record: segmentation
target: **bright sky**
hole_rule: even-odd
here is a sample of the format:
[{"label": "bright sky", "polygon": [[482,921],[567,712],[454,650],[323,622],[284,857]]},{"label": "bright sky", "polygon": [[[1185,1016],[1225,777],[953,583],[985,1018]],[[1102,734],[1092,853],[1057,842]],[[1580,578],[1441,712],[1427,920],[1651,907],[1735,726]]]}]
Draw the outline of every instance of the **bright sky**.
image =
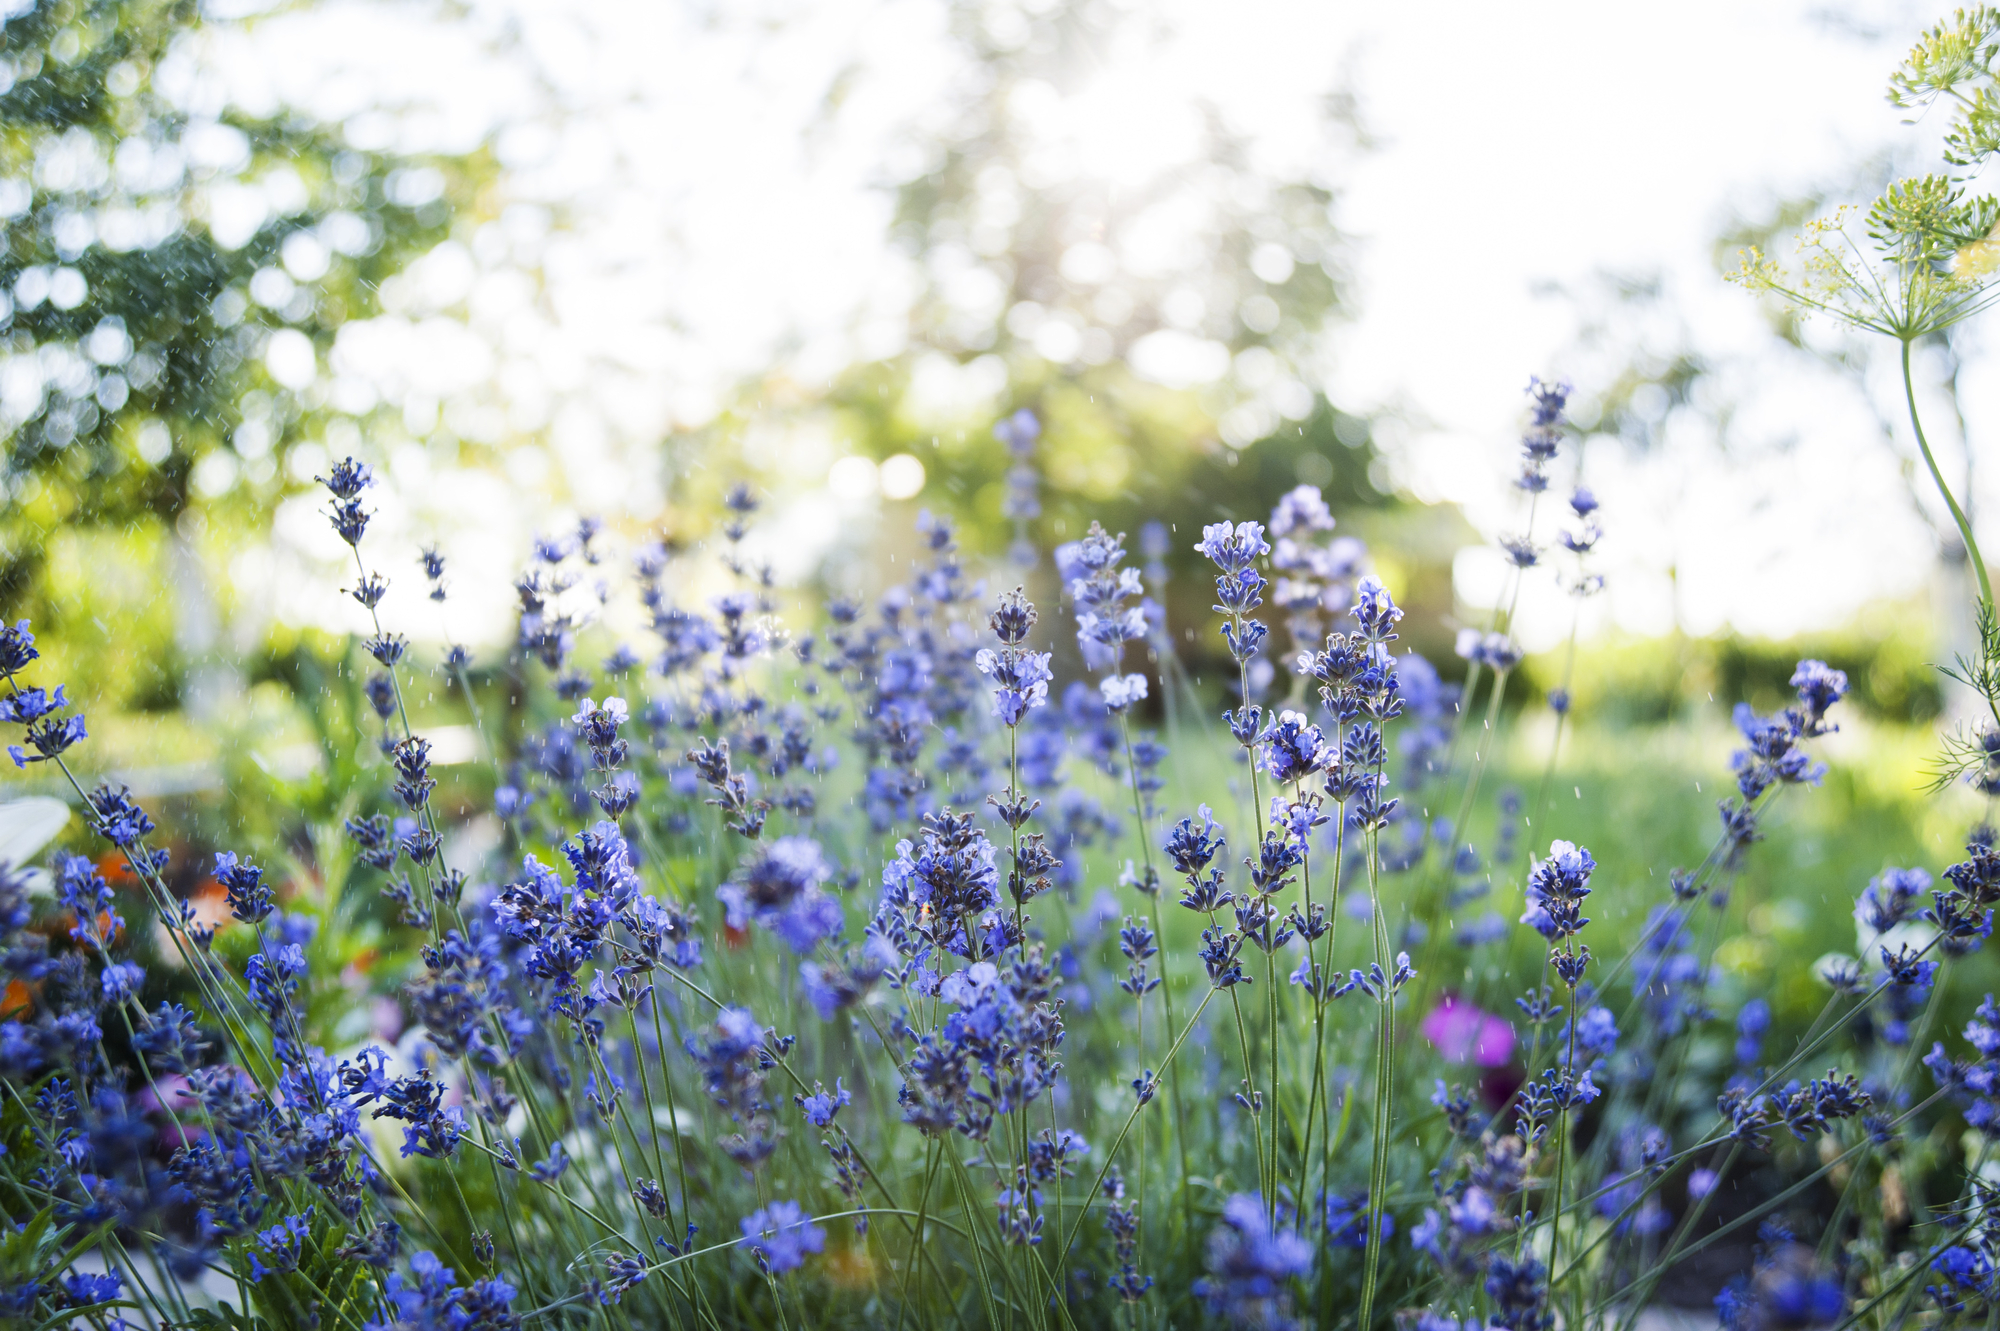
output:
[{"label": "bright sky", "polygon": [[[579,506],[642,512],[660,499],[639,459],[672,427],[702,424],[732,384],[783,357],[807,383],[852,358],[896,351],[907,279],[884,243],[885,192],[961,71],[936,0],[832,0],[705,7],[640,0],[470,0],[460,17],[406,4],[327,0],[206,39],[229,96],[257,106],[298,99],[363,142],[459,151],[493,135],[505,167],[500,220],[429,259],[389,296],[392,316],[348,331],[327,371],[336,395],[397,401],[416,429],[441,418],[468,439],[541,432],[549,448],[521,450],[506,474],[446,486],[421,455],[394,460],[423,493],[384,525],[446,529],[448,548],[506,560],[543,517],[533,496],[557,476]],[[1082,144],[1077,169],[1112,171],[1135,159],[1169,157],[1195,106],[1212,104],[1274,171],[1325,172],[1318,109],[1330,88],[1350,88],[1373,146],[1338,165],[1339,218],[1357,240],[1358,316],[1328,347],[1322,380],[1343,407],[1398,411],[1389,439],[1396,478],[1423,498],[1458,500],[1492,534],[1518,526],[1506,487],[1528,374],[1570,373],[1586,395],[1600,360],[1564,361],[1579,321],[1574,305],[1536,292],[1608,269],[1664,273],[1688,335],[1712,352],[1761,346],[1755,303],[1713,277],[1708,239],[1733,210],[1806,187],[1910,135],[1881,95],[1887,73],[1931,10],[1862,0],[1838,23],[1808,0],[1392,5],[1295,0],[1171,0],[1135,9],[1104,46],[1102,72],[1071,106],[1039,109]],[[1695,421],[1665,421],[1666,450],[1637,459],[1594,445],[1587,478],[1604,499],[1611,591],[1596,610],[1633,630],[1738,628],[1776,634],[1838,622],[1863,603],[1924,588],[1933,547],[1864,399],[1782,365],[1748,361],[1725,378],[1746,435],[1795,445],[1726,463]],[[323,539],[303,508],[282,523],[279,553],[237,569],[239,580],[281,588]],[[794,505],[795,531],[833,538],[847,501],[824,489]],[[1531,647],[1568,629],[1554,593],[1529,609]],[[784,455],[815,476],[837,461],[838,441],[812,440]],[[1490,597],[1494,571],[1475,553],[1458,567],[1462,594]],[[997,36],[1019,23],[1007,6],[968,7]],[[331,613],[320,593],[280,613]]]}]

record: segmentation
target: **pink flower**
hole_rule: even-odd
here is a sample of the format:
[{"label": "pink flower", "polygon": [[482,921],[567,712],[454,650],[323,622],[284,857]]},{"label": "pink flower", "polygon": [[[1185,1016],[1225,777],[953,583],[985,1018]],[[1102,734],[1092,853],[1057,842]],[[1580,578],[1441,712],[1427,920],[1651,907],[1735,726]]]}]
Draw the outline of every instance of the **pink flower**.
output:
[{"label": "pink flower", "polygon": [[1511,1059],[1515,1043],[1515,1034],[1511,1024],[1447,992],[1420,1023],[1419,1031],[1447,1062],[1462,1063],[1470,1059],[1480,1067],[1493,1068],[1505,1066]]},{"label": "pink flower", "polygon": [[186,1089],[189,1083],[184,1075],[170,1074],[159,1077],[155,1083],[142,1086],[133,1096],[134,1103],[145,1113],[164,1112],[174,1115],[190,1097]]},{"label": "pink flower", "polygon": [[393,1043],[402,1035],[404,1023],[401,1006],[393,999],[382,997],[376,999],[371,1008],[371,1032],[376,1039]]},{"label": "pink flower", "polygon": [[194,1114],[193,1099],[186,1076],[177,1074],[158,1077],[156,1094],[154,1083],[140,1088],[133,1096],[133,1103],[146,1114],[165,1114],[170,1121],[160,1129],[158,1140],[160,1148],[168,1154],[185,1146],[192,1146],[207,1138],[207,1130],[198,1123],[182,1122],[179,1116],[183,1113]]}]

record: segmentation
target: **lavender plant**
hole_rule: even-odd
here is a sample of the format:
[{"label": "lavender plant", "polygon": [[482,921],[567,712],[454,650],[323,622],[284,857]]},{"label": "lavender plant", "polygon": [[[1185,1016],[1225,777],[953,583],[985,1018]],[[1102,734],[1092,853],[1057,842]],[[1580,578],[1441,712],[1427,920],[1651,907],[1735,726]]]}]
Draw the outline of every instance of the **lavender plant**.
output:
[{"label": "lavender plant", "polygon": [[[1920,1114],[1994,1123],[1982,1064],[1934,1051],[1929,1098],[1907,1093],[1941,967],[1984,942],[2000,873],[1987,833],[1922,913],[1928,940],[1831,968],[1828,1011],[1790,1059],[1766,1069],[1746,1010],[1741,1065],[1708,1118],[1656,1089],[1713,1018],[1696,912],[1721,896],[1778,793],[1820,777],[1807,752],[1846,687],[1838,672],[1803,662],[1793,709],[1741,720],[1746,741],[1717,844],[1622,958],[1608,965],[1584,943],[1594,856],[1559,840],[1526,878],[1524,926],[1548,942],[1547,979],[1517,1004],[1534,1035],[1517,1087],[1501,1098],[1443,1083],[1444,1038],[1400,1020],[1416,970],[1400,946],[1425,898],[1392,892],[1395,754],[1417,787],[1436,780],[1441,735],[1395,745],[1398,724],[1446,725],[1435,671],[1395,647],[1401,610],[1376,577],[1297,590],[1325,561],[1297,553],[1298,533],[1327,530],[1315,495],[1282,498],[1297,676],[1317,692],[1314,712],[1250,702],[1272,546],[1255,520],[1210,526],[1197,547],[1216,566],[1216,609],[1243,700],[1222,718],[1245,767],[1251,815],[1232,832],[1207,806],[1163,829],[1162,745],[1130,727],[1150,688],[1122,655],[1150,633],[1121,538],[1098,529],[1057,555],[1096,688],[1052,704],[1053,659],[1022,589],[988,601],[965,577],[949,525],[924,519],[930,561],[875,608],[831,605],[823,634],[787,634],[745,542],[755,497],[734,495],[723,563],[744,585],[700,611],[672,605],[667,549],[641,546],[633,591],[663,645],[643,701],[629,648],[589,649],[599,529],[537,542],[510,664],[532,701],[491,779],[504,850],[456,863],[432,745],[409,710],[414,654],[379,615],[396,602],[366,557],[368,469],[347,461],[327,479],[333,525],[354,553],[382,762],[344,825],[352,853],[340,894],[315,900],[238,848],[214,856],[222,920],[182,897],[151,817],[118,788],[84,790],[68,760],[89,735],[64,686],[31,681],[35,640],[25,623],[0,633],[15,762],[60,770],[148,904],[175,963],[167,986],[127,955],[125,907],[97,864],[66,853],[51,866],[62,929],[41,928],[20,869],[4,875],[5,964],[27,995],[0,1026],[8,1099],[5,1171],[19,1229],[7,1245],[6,1308],[31,1322],[501,1327],[546,1323],[823,1326],[888,1314],[917,1325],[1378,1324],[1385,1310],[1541,1329],[1558,1315],[1604,1325],[1722,1230],[1701,1230],[1705,1201],[1774,1135],[1844,1143],[1841,1162],[1891,1148]],[[327,1014],[323,939],[358,926],[370,877],[417,951],[409,970],[378,979],[405,1034],[360,1035]],[[1125,786],[1132,820],[1093,832],[1140,869],[1065,878],[1082,778]],[[1983,1238],[1939,1246],[1935,1304],[1986,1308]],[[1864,1026],[1896,1063],[1799,1081],[1798,1067]],[[1864,899],[1884,938],[1919,918],[1921,877],[1881,878]],[[1770,1249],[1731,1307],[1762,1308],[1784,1271],[1834,1279],[1790,1242]],[[842,773],[825,676],[850,700],[855,775]],[[1886,1247],[1851,1297],[1909,1280]],[[1180,917],[1163,914],[1156,851],[1180,882]],[[1367,938],[1340,937],[1339,916],[1359,905]],[[1440,1114],[1458,1148],[1424,1150]],[[458,648],[437,667],[471,692]],[[1177,1075],[1192,1048],[1200,1092]]]},{"label": "lavender plant", "polygon": [[[1671,1274],[1733,1246],[1744,1268],[1716,1305],[1729,1328],[1990,1324],[2000,1310],[1988,1151],[2000,1132],[2000,1011],[1989,996],[1960,1038],[1940,1025],[1945,993],[1991,936],[2000,851],[1983,825],[1952,866],[1891,868],[1854,883],[1860,947],[1793,977],[1824,995],[1809,1026],[1781,1030],[1769,1001],[1735,991],[1716,960],[1746,864],[1789,791],[1817,786],[1847,677],[1806,659],[1775,716],[1739,707],[1731,793],[1696,866],[1651,880],[1622,845],[1574,845],[1542,794],[1480,799],[1498,766],[1514,596],[1549,552],[1534,527],[1540,497],[1568,472],[1565,385],[1533,382],[1522,461],[1525,525],[1505,546],[1519,577],[1488,627],[1469,630],[1462,685],[1402,645],[1403,606],[1310,486],[1278,496],[1268,522],[1234,516],[1182,541],[1213,567],[1213,622],[1235,686],[1220,728],[1166,712],[1172,637],[1157,601],[1170,531],[1147,530],[1145,577],[1103,526],[1053,553],[1085,678],[1064,679],[1052,620],[1022,586],[989,595],[949,521],[926,513],[910,581],[864,603],[838,597],[784,623],[747,486],[729,491],[716,555],[642,538],[617,583],[616,535],[591,521],[534,543],[511,639],[487,670],[462,646],[422,660],[411,615],[369,542],[371,470],[346,459],[323,482],[371,632],[351,650],[358,754],[329,822],[295,843],[215,845],[193,864],[124,788],[83,781],[89,734],[68,682],[41,678],[32,626],[0,627],[0,721],[20,730],[10,755],[67,786],[102,859],[67,844],[44,866],[0,865],[0,1196],[0,1316],[25,1326],[444,1328],[585,1327],[1307,1327],[1628,1331]],[[476,760],[445,762],[418,680],[435,671],[481,735]],[[1573,483],[1560,544],[1581,562],[1603,536],[1593,496]],[[1292,684],[1266,690],[1269,603],[1290,639]],[[604,628],[624,597],[656,640],[645,657]],[[1018,413],[996,432],[1024,468],[1041,426]],[[1621,933],[1592,918],[1614,890],[1644,923]],[[1033,475],[1017,472],[1008,514],[1024,540]],[[421,601],[445,601],[444,560],[425,552]],[[703,571],[727,590],[685,603]]]}]

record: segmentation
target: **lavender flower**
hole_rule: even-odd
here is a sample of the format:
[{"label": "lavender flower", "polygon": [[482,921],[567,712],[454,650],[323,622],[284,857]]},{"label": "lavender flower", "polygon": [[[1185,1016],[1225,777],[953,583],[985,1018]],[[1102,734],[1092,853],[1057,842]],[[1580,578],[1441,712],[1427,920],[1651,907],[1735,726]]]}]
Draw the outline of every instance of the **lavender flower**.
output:
[{"label": "lavender flower", "polygon": [[414,1284],[395,1273],[388,1276],[383,1295],[391,1316],[382,1325],[389,1331],[431,1331],[435,1328],[450,1328],[454,1331],[516,1331],[521,1319],[508,1310],[517,1293],[513,1284],[498,1278],[479,1279],[467,1288],[458,1286],[453,1268],[444,1267],[433,1253],[421,1250],[410,1258]]},{"label": "lavender flower", "polygon": [[[1271,552],[1271,547],[1265,539],[1263,525],[1252,520],[1232,525],[1227,522],[1205,525],[1202,539],[1194,549],[1215,564],[1222,574],[1229,575],[1253,571],[1257,561]],[[1218,597],[1226,602],[1233,593],[1218,586]],[[1262,581],[1260,577],[1257,588],[1260,592]]]},{"label": "lavender flower", "polygon": [[1312,1246],[1296,1233],[1270,1228],[1263,1198],[1255,1194],[1235,1194],[1224,1205],[1220,1224],[1210,1234],[1207,1249],[1208,1276],[1196,1282],[1195,1291],[1213,1312],[1233,1325],[1279,1331],[1297,1326],[1292,1314],[1290,1280],[1305,1273],[1312,1264]]},{"label": "lavender flower", "polygon": [[1262,765],[1279,784],[1292,785],[1337,760],[1337,753],[1330,750],[1320,730],[1302,713],[1286,710],[1256,740],[1262,747]]},{"label": "lavender flower", "polygon": [[45,694],[41,688],[15,689],[11,695],[0,699],[0,720],[12,721],[26,725],[27,746],[35,751],[31,757],[21,745],[9,745],[8,751],[17,767],[58,759],[73,746],[88,737],[82,713],[60,718],[53,713],[67,705],[63,686],[58,685],[52,693]]},{"label": "lavender flower", "polygon": [[332,467],[330,477],[315,477],[334,496],[329,518],[337,534],[351,547],[358,547],[371,515],[362,509],[359,496],[364,488],[373,483],[372,471],[349,456]]},{"label": "lavender flower", "polygon": [[897,845],[897,858],[883,870],[881,902],[874,927],[886,937],[911,936],[960,956],[976,959],[988,951],[988,935],[998,924],[997,917],[987,918],[999,904],[999,879],[993,844],[974,826],[972,816],[945,812],[927,817],[920,849],[905,840]]},{"label": "lavender flower", "polygon": [[1547,1268],[1531,1257],[1515,1262],[1496,1254],[1491,1260],[1484,1288],[1495,1309],[1491,1325],[1513,1331],[1546,1331],[1555,1324],[1548,1310]]},{"label": "lavender flower", "polygon": [[217,880],[225,889],[231,912],[236,919],[255,926],[269,916],[273,908],[273,896],[271,888],[262,882],[262,870],[246,861],[241,861],[233,852],[217,852],[213,871]]},{"label": "lavender flower", "polygon": [[1054,678],[1050,669],[1051,653],[1025,650],[1019,646],[1036,620],[1036,611],[1017,588],[1004,599],[991,618],[992,627],[1005,645],[999,652],[981,648],[974,661],[980,673],[994,679],[993,714],[1009,729],[1018,726],[1030,710],[1047,704],[1048,684]]},{"label": "lavender flower", "polygon": [[1524,652],[1506,635],[1496,632],[1483,633],[1470,627],[1459,630],[1455,643],[1455,654],[1461,658],[1478,665],[1483,665],[1499,673],[1509,672],[1521,661]]},{"label": "lavender flower", "polygon": [[1540,493],[1548,488],[1547,467],[1558,451],[1565,423],[1564,414],[1573,389],[1567,381],[1545,381],[1532,377],[1526,390],[1531,400],[1530,427],[1521,439],[1522,469],[1516,484],[1518,488],[1531,493]]},{"label": "lavender flower", "polygon": [[10,626],[0,622],[0,673],[12,678],[41,655],[34,645],[35,639],[29,620],[23,619]]},{"label": "lavender flower", "polygon": [[1918,899],[1931,888],[1931,876],[1921,869],[1889,868],[1870,882],[1857,902],[1856,918],[1876,934],[1885,933],[1899,926],[1916,913]]},{"label": "lavender flower", "polygon": [[1035,546],[1029,538],[1027,523],[1040,515],[1039,474],[1032,461],[1041,432],[1041,423],[1032,410],[1022,407],[996,424],[993,430],[994,437],[1006,446],[1014,461],[1007,474],[1007,492],[1002,501],[1002,515],[1013,523],[1013,540],[1009,549],[1009,560],[1022,567],[1031,567],[1037,562]]},{"label": "lavender flower", "polygon": [[802,1109],[809,1123],[816,1127],[825,1128],[831,1126],[838,1110],[851,1102],[851,1095],[846,1091],[837,1077],[835,1090],[829,1094],[820,1083],[815,1082],[813,1094],[794,1096],[795,1103]]},{"label": "lavender flower", "polygon": [[1107,712],[1122,715],[1134,702],[1147,697],[1144,675],[1116,673],[1126,643],[1147,637],[1147,625],[1143,607],[1127,603],[1144,592],[1139,570],[1122,567],[1124,535],[1111,536],[1094,522],[1084,538],[1057,551],[1057,567],[1064,576],[1075,608],[1078,640],[1087,667],[1114,671],[1099,686]]},{"label": "lavender flower", "polygon": [[817,842],[805,837],[789,836],[756,850],[743,861],[734,877],[717,890],[716,897],[725,905],[728,927],[741,930],[753,922],[781,937],[798,954],[810,953],[822,940],[839,932],[843,918],[838,900],[819,890],[833,872]]},{"label": "lavender flower", "polygon": [[1579,913],[1583,898],[1590,894],[1589,879],[1596,866],[1590,852],[1566,841],[1551,842],[1550,855],[1531,869],[1526,890],[1528,909],[1520,921],[1534,928],[1554,944],[1576,935],[1589,921]]},{"label": "lavender flower", "polygon": [[825,1243],[825,1228],[810,1223],[806,1213],[794,1201],[776,1201],[744,1217],[740,1223],[744,1246],[752,1252],[763,1269],[780,1274],[798,1269],[807,1255],[823,1252]]},{"label": "lavender flower", "polygon": [[1287,613],[1286,622],[1295,651],[1307,651],[1331,629],[1331,619],[1350,610],[1354,600],[1354,583],[1368,554],[1361,541],[1345,537],[1328,539],[1336,524],[1318,487],[1303,484],[1282,497],[1272,513],[1268,532],[1273,539],[1271,566],[1279,573],[1273,592],[1273,602]]}]

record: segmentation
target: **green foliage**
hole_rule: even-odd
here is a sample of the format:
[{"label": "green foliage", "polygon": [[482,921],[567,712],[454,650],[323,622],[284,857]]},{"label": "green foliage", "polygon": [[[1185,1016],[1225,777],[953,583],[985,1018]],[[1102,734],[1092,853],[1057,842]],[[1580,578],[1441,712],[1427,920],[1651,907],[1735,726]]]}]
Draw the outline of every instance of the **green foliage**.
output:
[{"label": "green foliage", "polygon": [[[1661,724],[1743,700],[1765,715],[1786,704],[1790,696],[1789,679],[1801,658],[1822,659],[1847,672],[1852,685],[1846,703],[1873,723],[1901,726],[1928,724],[1942,712],[1944,677],[1935,663],[1935,650],[1923,625],[1889,607],[1876,607],[1843,629],[1776,641],[1733,634],[1702,638],[1676,634],[1661,638],[1618,638],[1580,647],[1572,692],[1584,713],[1635,728]],[[1523,671],[1539,692],[1559,685],[1564,662],[1553,654],[1530,659]]]},{"label": "green foliage", "polygon": [[200,19],[188,0],[42,0],[3,25],[13,82],[0,98],[0,200],[11,218],[0,257],[0,285],[13,294],[0,328],[0,359],[37,371],[38,391],[5,403],[6,448],[0,478],[11,500],[0,517],[0,603],[11,613],[40,614],[51,597],[44,560],[49,533],[68,523],[118,528],[169,522],[204,498],[191,484],[202,460],[226,452],[223,475],[243,482],[225,512],[239,521],[279,493],[289,448],[321,427],[330,413],[324,389],[292,363],[279,380],[266,362],[274,334],[304,339],[322,362],[342,322],[376,312],[380,284],[444,235],[453,202],[467,199],[489,172],[484,159],[416,161],[348,146],[337,131],[281,111],[263,118],[227,108],[216,118],[162,87],[164,69],[189,57],[177,44]]},{"label": "green foliage", "polygon": [[[0,1281],[9,1287],[41,1278],[49,1271],[53,1257],[51,1228],[52,1208],[44,1206],[22,1224],[0,1226]],[[17,1107],[11,1104],[6,1109],[18,1128],[21,1116]]]},{"label": "green foliage", "polygon": [[[1332,220],[1333,189],[1325,180],[1275,178],[1255,164],[1241,141],[1212,117],[1191,160],[1166,164],[1153,177],[1116,188],[1083,172],[1048,174],[1044,159],[1053,151],[1019,107],[1048,87],[1073,92],[1101,70],[1096,47],[1123,18],[1110,0],[1072,0],[1028,11],[1022,41],[994,42],[976,5],[955,5],[954,29],[984,76],[966,83],[942,118],[946,127],[929,146],[929,168],[899,186],[892,235],[921,261],[922,292],[913,317],[913,342],[965,355],[994,351],[1014,364],[1033,354],[1037,331],[1050,320],[1066,321],[1082,332],[1081,364],[1118,364],[1142,337],[1164,328],[1182,328],[1241,350],[1260,345],[1290,364],[1310,351],[1311,336],[1344,311],[1347,242]],[[1134,263],[1128,247],[1175,234],[1191,217],[1201,224],[1174,263]],[[1347,108],[1333,101],[1323,127],[1331,140],[1356,137]],[[1005,295],[971,306],[961,293],[989,288]]]},{"label": "green foliage", "polygon": [[[1010,390],[1006,410],[1028,406],[1045,424],[1039,457],[1042,515],[1027,524],[1028,536],[1046,548],[1080,536],[1093,519],[1135,536],[1145,522],[1156,519],[1176,529],[1166,560],[1175,579],[1203,604],[1190,610],[1188,623],[1200,617],[1210,597],[1194,547],[1203,523],[1263,516],[1273,497],[1301,483],[1318,484],[1336,513],[1347,515],[1401,507],[1370,475],[1376,457],[1367,423],[1317,398],[1310,414],[1246,448],[1232,448],[1212,438],[1212,426],[1195,395],[1149,384],[1116,365],[1063,373],[1041,362],[1026,362]],[[908,365],[893,363],[860,368],[837,383],[829,396],[836,432],[867,457],[916,454],[931,477],[923,502],[960,518],[967,550],[991,555],[1005,551],[1011,529],[1001,510],[1010,460],[985,413],[949,420],[925,420],[911,402]]]},{"label": "green foliage", "polygon": [[[1260,166],[1227,127],[1211,119],[1187,158],[1115,187],[1082,172],[1047,171],[1050,159],[1073,150],[1020,108],[1040,97],[1080,93],[1102,69],[1096,50],[1128,18],[1110,0],[1072,0],[1027,9],[1019,39],[995,41],[978,6],[953,6],[953,31],[981,74],[956,90],[926,151],[927,163],[898,187],[890,238],[913,258],[920,287],[910,315],[907,353],[847,372],[827,395],[837,434],[869,457],[914,452],[934,478],[924,500],[963,519],[968,549],[999,552],[1009,539],[1000,513],[1009,458],[990,434],[993,409],[1033,408],[1046,428],[1037,462],[1043,512],[1025,534],[1048,546],[1080,536],[1091,519],[1133,534],[1150,518],[1177,528],[1169,559],[1176,577],[1194,567],[1190,548],[1203,522],[1263,516],[1275,494],[1302,482],[1320,485],[1337,513],[1378,507],[1390,501],[1369,473],[1374,457],[1369,421],[1342,410],[1315,387],[1319,334],[1347,315],[1348,240],[1335,221],[1336,191],[1329,178],[1277,174]],[[910,387],[923,361],[941,358],[994,372],[1005,385],[999,400],[962,419],[928,420],[912,409]],[[1134,370],[1135,351],[1158,338],[1178,339],[1212,363],[1187,386],[1166,386]],[[1347,106],[1329,101],[1322,127],[1328,161],[1359,136]],[[1174,262],[1158,261],[1163,236],[1175,244]]]}]

